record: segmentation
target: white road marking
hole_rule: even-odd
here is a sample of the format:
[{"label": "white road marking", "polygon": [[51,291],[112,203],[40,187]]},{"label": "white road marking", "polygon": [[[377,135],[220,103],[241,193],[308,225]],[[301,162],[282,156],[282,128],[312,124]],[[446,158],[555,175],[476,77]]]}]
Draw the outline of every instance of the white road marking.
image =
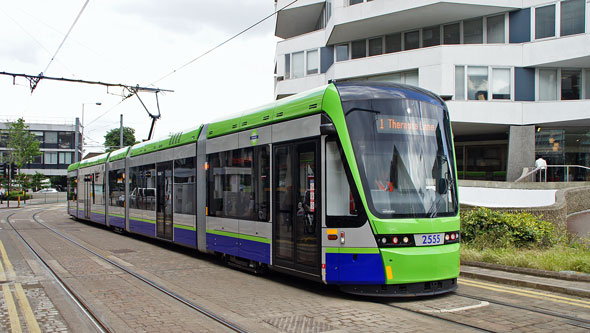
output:
[{"label": "white road marking", "polygon": [[481,301],[480,304],[473,305],[462,307],[450,309],[428,310],[420,310],[421,312],[430,313],[450,313],[462,311],[469,310],[477,308],[484,307],[489,305],[489,302],[483,301]]}]

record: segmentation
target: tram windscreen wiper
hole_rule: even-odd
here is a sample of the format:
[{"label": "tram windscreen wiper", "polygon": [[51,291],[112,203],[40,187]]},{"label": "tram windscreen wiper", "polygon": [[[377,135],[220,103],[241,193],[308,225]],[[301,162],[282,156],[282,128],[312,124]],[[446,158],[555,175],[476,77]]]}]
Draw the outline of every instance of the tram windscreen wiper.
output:
[{"label": "tram windscreen wiper", "polygon": [[356,108],[356,107],[349,110],[345,113],[345,116],[347,116],[351,113],[356,111],[367,112],[378,114],[382,113],[381,112],[376,110],[361,108]]}]

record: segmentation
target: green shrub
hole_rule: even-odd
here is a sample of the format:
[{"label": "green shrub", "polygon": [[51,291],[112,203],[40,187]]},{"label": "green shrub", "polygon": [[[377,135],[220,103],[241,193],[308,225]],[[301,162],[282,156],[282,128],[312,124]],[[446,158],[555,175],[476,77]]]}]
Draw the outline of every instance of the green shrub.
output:
[{"label": "green shrub", "polygon": [[508,213],[492,210],[485,208],[477,208],[477,209],[461,212],[461,232],[462,242],[468,243],[473,246],[481,248],[524,247],[532,246],[541,247],[545,247],[553,245],[557,239],[557,234],[553,224],[536,217],[529,213]]},{"label": "green shrub", "polygon": [[14,201],[18,200],[20,196],[20,200],[22,201],[26,199],[27,200],[31,198],[31,195],[29,194],[25,194],[21,191],[11,191],[8,197],[10,199],[8,200]]}]

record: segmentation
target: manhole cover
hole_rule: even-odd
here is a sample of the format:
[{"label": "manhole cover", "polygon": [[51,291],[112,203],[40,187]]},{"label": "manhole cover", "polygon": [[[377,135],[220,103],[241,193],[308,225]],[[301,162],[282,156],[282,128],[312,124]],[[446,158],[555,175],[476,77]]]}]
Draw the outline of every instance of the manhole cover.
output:
[{"label": "manhole cover", "polygon": [[312,317],[304,315],[300,315],[298,316],[293,316],[269,319],[264,321],[269,324],[278,328],[285,331],[294,333],[305,332],[323,332],[333,330],[333,327],[332,327],[326,323],[316,320]]},{"label": "manhole cover", "polygon": [[115,250],[111,250],[112,253],[119,254],[128,253],[132,253],[136,252],[136,251],[129,249],[117,249]]}]

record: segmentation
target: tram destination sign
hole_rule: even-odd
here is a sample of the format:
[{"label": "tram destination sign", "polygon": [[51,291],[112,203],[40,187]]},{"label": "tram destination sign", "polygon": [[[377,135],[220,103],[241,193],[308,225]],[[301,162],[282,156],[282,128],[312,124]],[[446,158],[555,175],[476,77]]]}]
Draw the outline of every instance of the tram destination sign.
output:
[{"label": "tram destination sign", "polygon": [[376,117],[376,129],[378,133],[384,133],[401,134],[435,136],[438,125],[438,120],[427,118],[405,117],[386,116],[378,115]]}]

